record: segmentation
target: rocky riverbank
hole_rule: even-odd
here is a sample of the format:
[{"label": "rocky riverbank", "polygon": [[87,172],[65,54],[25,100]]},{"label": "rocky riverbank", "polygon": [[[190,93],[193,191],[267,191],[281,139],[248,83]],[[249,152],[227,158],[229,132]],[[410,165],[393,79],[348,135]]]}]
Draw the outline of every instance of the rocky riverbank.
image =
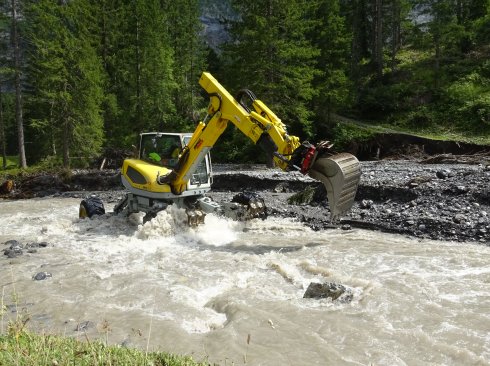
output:
[{"label": "rocky riverbank", "polygon": [[[345,229],[353,227],[377,230],[439,240],[474,241],[490,244],[490,167],[487,160],[479,164],[441,163],[433,164],[430,159],[424,163],[409,161],[381,161],[361,162],[362,170],[361,181],[353,208],[337,225]],[[329,228],[333,226],[330,222],[328,207],[323,186],[307,177],[295,174],[273,171],[242,170],[238,173],[226,170],[217,172],[213,194],[219,199],[238,189],[236,181],[244,189],[255,189],[262,192],[271,215],[297,218],[315,230]],[[312,193],[299,195],[296,193],[313,188]],[[291,197],[297,198],[298,204],[290,204]]]},{"label": "rocky riverbank", "polygon": [[[427,159],[422,162],[408,161],[369,161],[361,163],[362,171],[361,182],[352,211],[339,222],[332,225],[329,219],[329,212],[323,185],[298,173],[288,173],[259,166],[219,165],[215,167],[212,197],[219,202],[231,199],[235,192],[246,190],[258,192],[263,196],[268,207],[269,215],[296,218],[316,231],[339,226],[344,229],[361,228],[397,233],[416,237],[440,240],[475,241],[490,245],[490,163],[487,156],[479,161],[471,160],[471,164],[461,163],[453,159]],[[107,203],[116,201],[124,195],[117,171],[75,171],[69,179],[51,175],[32,177],[17,181],[15,190],[3,198],[26,198],[53,195],[82,197],[96,190]]]}]

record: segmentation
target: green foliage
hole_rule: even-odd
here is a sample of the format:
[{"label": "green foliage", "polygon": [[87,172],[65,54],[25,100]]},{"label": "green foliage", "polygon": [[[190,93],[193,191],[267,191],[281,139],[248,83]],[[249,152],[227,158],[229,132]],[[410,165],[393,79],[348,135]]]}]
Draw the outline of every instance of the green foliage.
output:
[{"label": "green foliage", "polygon": [[278,115],[288,127],[290,133],[304,137],[311,136],[313,132],[312,119],[312,112],[308,104],[316,93],[312,85],[313,79],[318,73],[315,64],[319,52],[307,37],[315,23],[308,17],[312,12],[313,2],[275,0],[270,2],[262,0],[251,2],[233,1],[241,19],[233,23],[231,29],[233,39],[226,47],[223,57],[227,68],[226,84],[250,89]]},{"label": "green foliage", "polygon": [[172,25],[167,28],[169,32],[169,40],[173,53],[174,64],[172,70],[174,76],[175,84],[172,97],[176,112],[172,122],[165,126],[167,128],[171,127],[177,131],[183,131],[189,128],[195,124],[195,112],[205,104],[200,97],[200,89],[198,82],[201,74],[205,69],[206,51],[204,47],[204,41],[202,37],[202,26],[199,20],[200,12],[198,0],[192,0],[190,1],[169,1],[164,6],[164,10],[167,20]]},{"label": "green foliage", "polygon": [[481,29],[479,25],[484,23],[488,13],[488,8],[477,7],[476,2],[461,2],[460,7],[454,7],[450,1],[425,1],[420,1],[422,12],[428,15],[424,23],[414,23],[408,28],[406,38],[410,41],[398,54],[398,69],[390,71],[386,70],[382,82],[374,83],[366,78],[360,90],[357,108],[364,117],[382,119],[407,131],[434,133],[444,135],[455,133],[477,136],[488,134],[489,102],[489,77],[486,64],[488,49],[478,46]]},{"label": "green foliage", "polygon": [[422,129],[428,128],[435,123],[439,119],[436,113],[428,108],[424,105],[417,108],[414,108],[407,113],[405,117],[405,121],[402,125],[414,131],[419,131]]},{"label": "green foliage", "polygon": [[340,150],[348,148],[354,144],[358,144],[367,141],[377,134],[377,133],[374,129],[372,130],[365,127],[356,126],[352,124],[336,123],[333,127],[331,133],[332,137],[332,141],[334,142],[336,150]]},{"label": "green foliage", "polygon": [[486,133],[490,132],[490,79],[484,78],[478,72],[473,72],[465,77],[450,84],[446,90],[445,97],[449,107],[447,111],[447,118],[451,118],[455,124],[459,125],[463,128],[469,129],[477,133]]},{"label": "green foliage", "polygon": [[121,3],[117,1],[107,0],[98,3],[102,23],[99,27],[102,58],[107,77],[105,107],[105,127],[110,146],[128,146],[134,143],[138,134],[143,131],[169,129],[176,128],[173,123],[176,112],[173,99],[177,86],[174,76],[174,52],[171,45],[169,31],[173,20],[167,11],[165,3],[156,0]]},{"label": "green foliage", "polygon": [[225,133],[221,136],[219,141],[212,150],[212,156],[213,162],[220,163],[266,163],[266,155],[260,147],[254,144],[237,129],[231,126],[229,126]]},{"label": "green foliage", "polygon": [[324,125],[329,123],[329,115],[338,110],[341,106],[345,106],[351,103],[350,98],[351,82],[347,75],[348,66],[348,62],[350,55],[350,47],[352,40],[351,33],[347,31],[346,18],[341,15],[339,1],[320,1],[318,7],[311,16],[318,20],[310,35],[315,45],[320,52],[317,58],[317,67],[319,71],[314,80],[314,87],[318,91],[314,100],[313,108],[318,118],[318,122],[314,127],[317,135],[321,137],[325,134],[326,127]]},{"label": "green foliage", "polygon": [[1,97],[2,101],[2,107],[4,127],[6,147],[7,154],[15,154],[17,151],[17,138],[15,124],[15,97],[14,93],[8,92],[10,93],[2,93]]},{"label": "green foliage", "polygon": [[88,2],[84,0],[61,5],[54,4],[52,1],[42,0],[31,5],[28,14],[30,22],[29,34],[32,44],[32,56],[30,60],[29,75],[33,83],[32,95],[30,108],[35,111],[32,116],[32,128],[37,131],[42,154],[57,153],[56,146],[61,147],[65,167],[69,165],[69,156],[73,154],[87,159],[99,153],[103,142],[103,122],[101,114],[102,92],[102,71],[100,61],[96,54],[91,36],[90,26],[93,22],[93,10]]},{"label": "green foliage", "polygon": [[474,23],[475,35],[475,39],[477,43],[481,45],[488,44],[490,41],[490,10],[485,16],[481,18],[476,20]]}]

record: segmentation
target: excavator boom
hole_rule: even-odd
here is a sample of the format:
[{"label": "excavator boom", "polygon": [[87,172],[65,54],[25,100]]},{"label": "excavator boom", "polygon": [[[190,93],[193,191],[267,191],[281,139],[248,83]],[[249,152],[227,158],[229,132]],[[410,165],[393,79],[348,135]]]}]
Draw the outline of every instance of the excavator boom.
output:
[{"label": "excavator boom", "polygon": [[[168,184],[173,194],[180,195],[186,190],[187,184],[191,176],[230,123],[234,125],[255,144],[261,146],[263,150],[273,158],[277,166],[286,171],[298,171],[322,182],[327,190],[327,196],[331,210],[331,219],[337,219],[352,207],[360,178],[360,165],[355,156],[345,153],[334,155],[329,151],[330,144],[323,142],[315,146],[307,142],[301,143],[298,137],[289,135],[285,125],[263,102],[259,100],[248,90],[241,91],[236,100],[210,73],[204,72],[201,77],[199,83],[208,94],[210,101],[208,108],[208,114],[204,121],[199,123],[192,136],[180,155],[177,165],[167,174],[158,177],[158,183],[163,185]],[[242,100],[246,97],[251,103],[251,107]]]}]

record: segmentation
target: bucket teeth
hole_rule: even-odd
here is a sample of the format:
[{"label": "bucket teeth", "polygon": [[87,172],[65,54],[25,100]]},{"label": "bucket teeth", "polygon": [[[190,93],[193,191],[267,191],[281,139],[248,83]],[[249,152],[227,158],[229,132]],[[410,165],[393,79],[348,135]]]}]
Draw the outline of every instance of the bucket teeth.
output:
[{"label": "bucket teeth", "polygon": [[204,224],[205,214],[203,211],[196,209],[187,209],[186,212],[188,220],[188,225],[192,227],[195,227],[199,225]]}]

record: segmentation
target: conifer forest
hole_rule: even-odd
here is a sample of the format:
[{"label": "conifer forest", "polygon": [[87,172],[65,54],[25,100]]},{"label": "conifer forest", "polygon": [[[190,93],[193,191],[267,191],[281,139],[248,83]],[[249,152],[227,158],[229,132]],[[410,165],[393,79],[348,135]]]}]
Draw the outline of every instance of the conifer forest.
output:
[{"label": "conifer forest", "polygon": [[[343,120],[359,121],[364,126],[376,126],[441,138],[464,138],[489,144],[490,128],[490,0],[222,0],[0,0],[0,152],[5,166],[8,156],[16,156],[19,167],[45,163],[67,167],[85,167],[106,149],[130,149],[144,131],[192,132],[196,124],[205,117],[208,100],[198,83],[201,73],[208,70],[233,94],[244,87],[250,89],[282,119],[290,133],[312,141],[331,139],[341,146],[349,141],[369,139],[370,128],[358,130],[338,121]],[[213,151],[214,160],[225,162],[257,162],[262,157],[231,125]],[[214,26],[215,31],[211,42],[210,31]]]}]

